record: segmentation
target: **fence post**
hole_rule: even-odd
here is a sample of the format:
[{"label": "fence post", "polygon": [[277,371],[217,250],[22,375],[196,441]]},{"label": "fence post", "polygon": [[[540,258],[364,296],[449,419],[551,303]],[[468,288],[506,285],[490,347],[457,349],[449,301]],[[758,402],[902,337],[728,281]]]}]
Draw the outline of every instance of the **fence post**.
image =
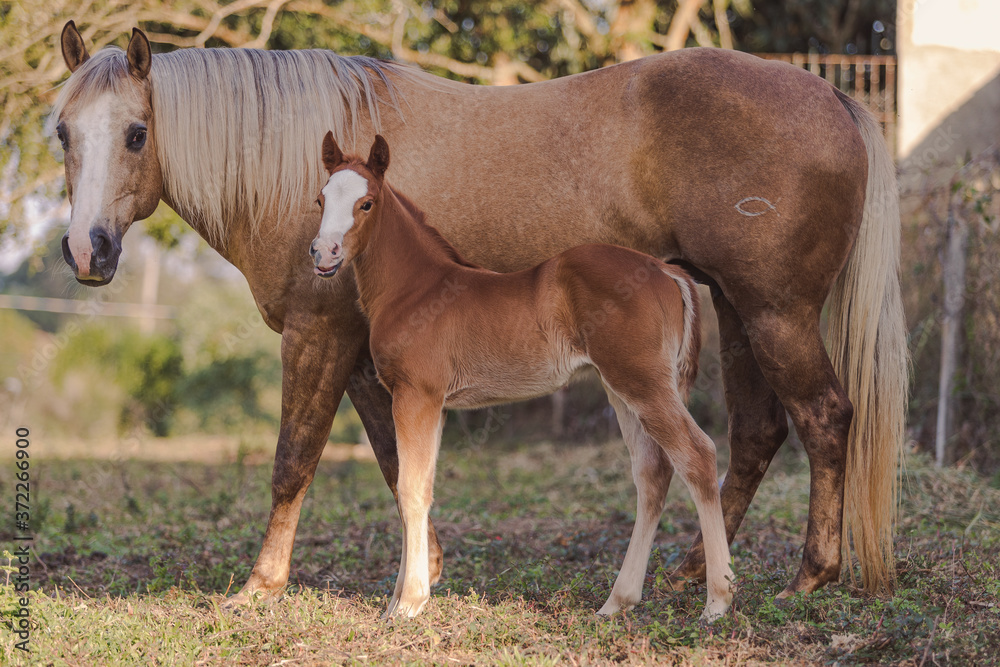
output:
[{"label": "fence post", "polygon": [[941,364],[940,370],[935,448],[935,462],[938,469],[948,462],[948,446],[949,422],[954,412],[952,408],[954,377],[956,371],[961,337],[961,325],[965,294],[966,252],[968,231],[962,208],[962,192],[960,187],[952,196],[948,209],[945,249],[942,266],[944,299],[942,310]]}]

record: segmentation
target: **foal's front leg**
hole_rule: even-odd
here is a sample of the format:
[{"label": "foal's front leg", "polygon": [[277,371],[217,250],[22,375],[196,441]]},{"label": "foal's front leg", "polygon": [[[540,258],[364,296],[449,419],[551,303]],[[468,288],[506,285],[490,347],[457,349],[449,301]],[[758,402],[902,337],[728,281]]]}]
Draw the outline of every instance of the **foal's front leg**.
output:
[{"label": "foal's front leg", "polygon": [[393,388],[393,416],[396,428],[399,463],[398,489],[398,501],[403,530],[403,553],[394,594],[386,612],[387,617],[398,616],[413,617],[419,613],[430,597],[428,530],[428,514],[433,498],[433,489],[436,461],[441,437],[443,399],[405,386]]},{"label": "foal's front leg", "polygon": [[[358,362],[350,381],[347,392],[360,417],[368,436],[382,474],[398,505],[397,477],[399,465],[395,431],[392,418],[392,396],[378,380],[369,350],[364,348],[358,358]],[[432,522],[428,522],[429,563],[429,580],[432,586],[439,581],[443,567],[443,552]]]}]

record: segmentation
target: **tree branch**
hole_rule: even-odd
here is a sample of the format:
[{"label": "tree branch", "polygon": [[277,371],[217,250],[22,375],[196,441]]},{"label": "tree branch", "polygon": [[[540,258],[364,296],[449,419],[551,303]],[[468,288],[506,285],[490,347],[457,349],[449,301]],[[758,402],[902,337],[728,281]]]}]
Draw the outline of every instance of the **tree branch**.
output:
[{"label": "tree branch", "polygon": [[214,13],[206,26],[198,36],[194,40],[195,45],[199,47],[203,47],[209,38],[213,36],[219,27],[223,19],[235,13],[239,12],[265,4],[266,0],[238,0],[220,8]]},{"label": "tree branch", "polygon": [[725,49],[733,50],[734,44],[727,14],[727,9],[729,4],[729,0],[713,0],[714,17],[719,35],[720,46]]},{"label": "tree branch", "polygon": [[271,0],[264,15],[260,32],[258,36],[252,41],[244,45],[245,48],[264,48],[268,40],[273,29],[273,25],[277,15],[283,6],[289,2],[289,0]]},{"label": "tree branch", "polygon": [[666,51],[679,50],[684,47],[688,34],[694,23],[698,21],[697,17],[704,0],[679,0],[678,8],[672,19],[663,43]]},{"label": "tree branch", "polygon": [[[343,28],[362,35],[391,49],[397,59],[426,67],[435,67],[447,70],[459,76],[492,82],[496,80],[498,75],[497,69],[473,63],[465,63],[440,54],[419,52],[403,45],[399,16],[394,20],[392,29],[385,29],[356,21],[349,14],[340,12],[339,7],[351,7],[347,5],[341,5],[336,9],[316,0],[294,0],[287,5],[287,10],[312,14],[328,18]],[[518,61],[511,61],[510,66],[520,78],[530,82],[546,80],[545,76],[525,63]]]}]

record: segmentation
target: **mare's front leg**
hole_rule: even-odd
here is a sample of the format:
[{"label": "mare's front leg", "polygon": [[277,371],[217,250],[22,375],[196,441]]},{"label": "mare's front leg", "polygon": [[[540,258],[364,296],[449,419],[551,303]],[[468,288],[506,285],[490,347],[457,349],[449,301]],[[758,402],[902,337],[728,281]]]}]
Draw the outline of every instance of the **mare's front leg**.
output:
[{"label": "mare's front leg", "polygon": [[368,334],[366,324],[357,309],[351,305],[329,316],[313,312],[289,313],[285,319],[281,346],[282,368],[282,399],[281,422],[272,477],[272,505],[262,546],[250,577],[239,593],[226,600],[225,607],[246,604],[256,594],[267,600],[279,597],[288,580],[292,550],[302,503],[329,435],[335,413],[345,390],[359,351]]},{"label": "mare's front leg", "polygon": [[399,460],[398,501],[403,530],[403,553],[395,591],[386,612],[386,617],[400,616],[412,617],[418,614],[429,599],[430,589],[428,566],[428,513],[433,500],[433,488],[435,469],[441,434],[443,399],[406,386],[396,386],[393,393],[393,415],[396,428]]},{"label": "mare's front leg", "polygon": [[[384,478],[398,504],[397,484],[399,465],[396,437],[392,414],[392,396],[378,380],[367,344],[359,355],[355,371],[350,380],[347,392],[362,421]],[[429,581],[432,586],[439,581],[443,567],[443,551],[432,523],[429,520],[427,530],[429,557]]]}]

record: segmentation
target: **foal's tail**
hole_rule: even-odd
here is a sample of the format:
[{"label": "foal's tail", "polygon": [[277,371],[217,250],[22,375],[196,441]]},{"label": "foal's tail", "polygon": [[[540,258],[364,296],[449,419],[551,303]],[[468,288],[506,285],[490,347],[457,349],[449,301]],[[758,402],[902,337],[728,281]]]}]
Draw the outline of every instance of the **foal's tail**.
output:
[{"label": "foal's tail", "polygon": [[866,146],[868,159],[868,176],[862,224],[845,266],[832,291],[829,327],[829,344],[833,365],[855,409],[848,442],[844,518],[845,561],[850,563],[851,543],[860,563],[864,590],[871,593],[890,592],[896,576],[893,543],[908,392],[908,351],[898,272],[900,252],[900,218],[896,172],[878,123],[866,108],[838,92],[838,96],[856,124]]},{"label": "foal's tail", "polygon": [[686,272],[674,265],[668,265],[663,270],[666,275],[675,281],[681,293],[684,311],[684,315],[682,339],[677,361],[678,379],[678,387],[685,404],[688,399],[690,390],[694,383],[698,372],[698,364],[701,345],[700,302],[695,283]]}]

